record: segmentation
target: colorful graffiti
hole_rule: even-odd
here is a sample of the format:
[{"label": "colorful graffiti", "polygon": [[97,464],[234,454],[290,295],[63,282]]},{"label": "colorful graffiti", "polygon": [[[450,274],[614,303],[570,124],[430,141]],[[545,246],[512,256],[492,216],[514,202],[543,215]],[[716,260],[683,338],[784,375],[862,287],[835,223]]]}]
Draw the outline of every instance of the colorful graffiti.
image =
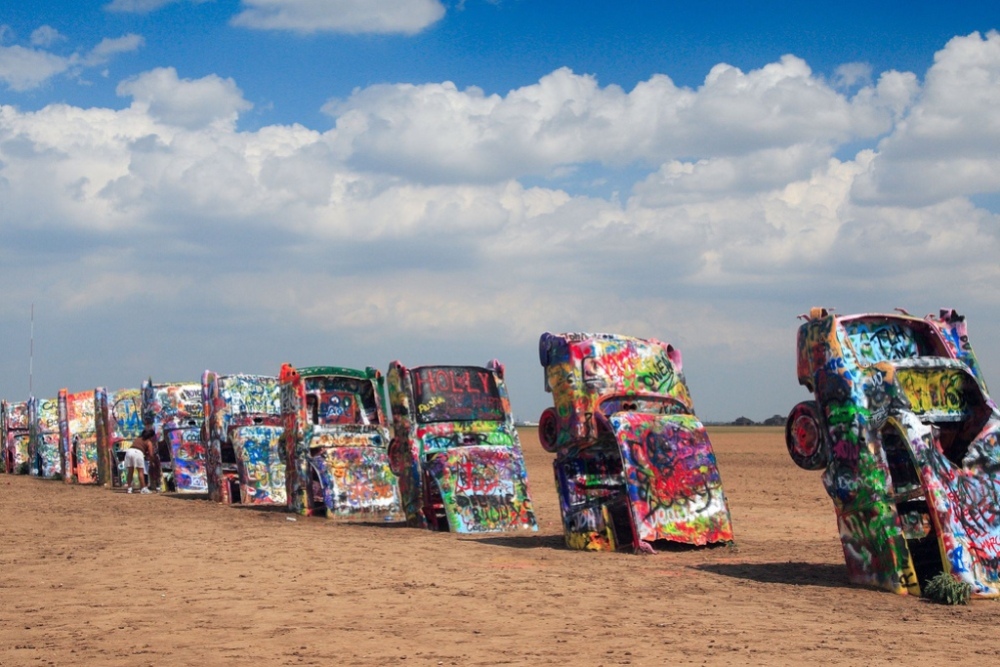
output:
[{"label": "colorful graffiti", "polygon": [[629,546],[631,538],[631,523],[621,456],[616,445],[608,440],[577,452],[577,456],[557,458],[554,464],[556,483],[564,525],[564,537],[569,548],[584,550],[614,550],[618,548],[617,531],[626,534],[625,545]]},{"label": "colorful graffiti", "polygon": [[733,541],[730,513],[713,452],[706,430],[696,417],[684,379],[680,351],[661,342],[611,334],[570,333],[558,335],[547,333],[540,336],[539,351],[548,390],[552,392],[554,407],[546,410],[540,421],[540,439],[545,449],[556,454],[553,466],[568,547],[589,550],[651,550],[653,542],[670,541],[699,545]]},{"label": "colorful graffiti", "polygon": [[350,518],[375,518],[386,521],[399,521],[400,510],[396,478],[389,469],[385,447],[357,446],[326,446],[320,447],[310,461],[313,473],[309,490],[312,507],[317,508],[312,514],[323,514],[322,507],[327,517]]},{"label": "colorful graffiti", "polygon": [[867,364],[913,358],[921,356],[919,339],[916,331],[899,321],[887,320],[869,320],[861,319],[846,322],[844,327],[848,339],[862,362]]},{"label": "colorful graffiti", "polygon": [[94,390],[72,393],[62,390],[59,395],[61,453],[65,471],[64,479],[67,483],[94,484],[98,483],[97,408]]},{"label": "colorful graffiti", "polygon": [[222,376],[220,383],[220,395],[226,403],[229,413],[233,415],[246,414],[275,415],[280,414],[280,389],[276,378],[270,378],[264,379],[264,376],[240,375]]},{"label": "colorful graffiti", "polygon": [[962,368],[932,368],[913,367],[899,369],[896,373],[900,387],[908,400],[912,411],[918,414],[927,415],[935,414],[942,418],[947,417],[962,419],[968,415],[969,407],[966,397],[966,384],[967,375]]},{"label": "colorful graffiti", "polygon": [[413,388],[418,420],[425,423],[443,421],[502,421],[504,408],[493,374],[486,370],[468,367],[447,367],[439,366],[414,369],[412,377]]},{"label": "colorful graffiti", "polygon": [[33,401],[9,403],[4,400],[0,406],[0,445],[3,449],[3,471],[12,474],[26,474],[29,468],[30,446]]},{"label": "colorful graffiti", "polygon": [[822,471],[822,481],[834,504],[850,581],[905,594],[920,594],[927,581],[943,571],[970,584],[978,597],[1000,597],[1000,467],[1000,412],[988,394],[966,334],[965,321],[952,310],[942,310],[940,317],[915,318],[904,313],[838,316],[813,308],[798,334],[798,381],[814,393],[815,400],[801,403],[793,410],[785,433],[790,455],[803,468]]},{"label": "colorful graffiti", "polygon": [[374,368],[359,370],[337,367],[312,367],[297,369],[286,363],[280,373],[282,414],[286,454],[289,462],[286,472],[289,509],[300,514],[342,519],[375,519],[394,522],[400,518],[400,505],[397,481],[389,467],[387,451],[389,432],[384,406],[384,383],[382,375]]},{"label": "colorful graffiti", "polygon": [[59,406],[58,399],[39,399],[35,405],[34,424],[29,446],[30,468],[30,474],[47,479],[53,479],[62,476],[63,472],[60,443]]},{"label": "colorful graffiti", "polygon": [[283,504],[287,503],[286,486],[286,453],[281,445],[282,421],[280,410],[281,389],[277,377],[253,375],[220,375],[211,371],[205,371],[202,378],[202,396],[204,415],[202,440],[205,444],[205,459],[207,490],[210,500],[224,503]]},{"label": "colorful graffiti", "polygon": [[237,461],[240,483],[240,503],[245,504],[286,504],[285,475],[285,457],[282,453],[280,440],[282,431],[281,426],[245,425],[231,428],[229,434]]},{"label": "colorful graffiti", "polygon": [[200,427],[194,428],[173,428],[164,430],[164,437],[167,441],[171,455],[171,472],[172,490],[181,493],[187,492],[196,493],[207,493],[206,456],[205,447],[201,440],[201,434]]},{"label": "colorful graffiti", "polygon": [[426,475],[437,484],[450,532],[463,533],[492,532],[514,530],[534,524],[534,515],[525,485],[520,482],[526,477],[522,460],[509,448],[488,448],[473,446],[450,448],[427,458]]},{"label": "colorful graffiti", "polygon": [[202,402],[201,386],[198,382],[186,383],[170,383],[154,384],[150,382],[143,385],[144,389],[142,413],[144,423],[150,423],[155,420],[162,423],[168,421],[181,422],[191,419],[201,419],[204,415],[204,408]]},{"label": "colorful graffiti", "polygon": [[627,473],[626,480],[635,528],[639,538],[647,543],[659,540],[668,540],[699,544],[731,541],[732,537],[728,508],[713,450],[706,432],[696,418],[690,415],[665,417],[633,413],[618,413],[610,420],[620,445]]},{"label": "colorful graffiti", "polygon": [[158,443],[157,450],[150,462],[150,482],[153,487],[165,491],[183,493],[203,493],[207,491],[207,474],[205,468],[205,450],[200,433],[204,412],[201,383],[168,383],[154,384],[151,379],[143,383],[141,412],[143,423],[154,430]]},{"label": "colorful graffiti", "polygon": [[98,455],[98,483],[106,486],[121,487],[125,485],[127,472],[124,465],[125,452],[142,432],[144,426],[142,418],[142,389],[132,388],[109,391],[104,388],[96,388],[95,399],[99,413],[96,436]]},{"label": "colorful graffiti", "polygon": [[394,361],[386,375],[393,418],[394,440],[390,446],[389,463],[398,480],[403,508],[409,525],[453,532],[486,532],[524,529],[537,530],[520,443],[513,422],[501,365],[496,360],[485,367],[433,366],[410,369]]}]

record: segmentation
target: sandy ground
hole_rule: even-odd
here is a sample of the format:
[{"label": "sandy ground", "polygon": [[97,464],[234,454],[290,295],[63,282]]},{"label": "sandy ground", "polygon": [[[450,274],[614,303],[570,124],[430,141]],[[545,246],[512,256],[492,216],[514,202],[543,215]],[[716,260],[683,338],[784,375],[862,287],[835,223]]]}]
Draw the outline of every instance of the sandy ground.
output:
[{"label": "sandy ground", "polygon": [[647,556],[565,550],[549,460],[532,429],[522,430],[539,533],[474,537],[432,533],[393,525],[353,525],[164,495],[129,495],[18,476],[0,476],[0,665],[550,665],[802,665],[807,663],[857,665],[989,663],[1000,655],[995,633],[1000,621],[1000,603],[979,600],[966,607],[948,607],[847,584],[833,512],[817,474],[797,469],[786,454],[779,428],[710,429],[734,522],[737,546],[674,550]]}]

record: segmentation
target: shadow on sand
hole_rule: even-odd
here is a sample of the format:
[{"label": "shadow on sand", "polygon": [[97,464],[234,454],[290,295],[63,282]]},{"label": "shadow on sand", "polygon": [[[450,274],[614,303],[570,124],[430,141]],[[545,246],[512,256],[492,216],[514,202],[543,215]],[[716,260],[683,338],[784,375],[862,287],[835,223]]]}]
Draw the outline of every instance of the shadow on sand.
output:
[{"label": "shadow on sand", "polygon": [[464,537],[463,541],[475,542],[492,546],[520,549],[553,549],[566,550],[563,535],[539,535],[533,534],[518,534],[496,535],[488,537]]},{"label": "shadow on sand", "polygon": [[186,501],[195,500],[208,500],[208,492],[194,493],[163,492],[158,494],[162,497],[174,500],[182,500]]},{"label": "shadow on sand", "polygon": [[[522,549],[542,548],[572,551],[566,544],[563,534],[551,535],[522,534],[508,534],[485,537],[470,537],[469,541],[473,541],[490,545]],[[672,552],[677,553],[691,551],[702,551],[708,549],[722,549],[727,548],[727,544],[723,543],[699,546],[663,540],[651,543],[655,552]],[[633,553],[629,547],[618,551],[622,553]]]},{"label": "shadow on sand", "polygon": [[821,586],[829,588],[850,588],[856,586],[849,582],[845,564],[836,565],[827,563],[784,562],[780,563],[743,563],[705,564],[694,566],[696,570],[763,583],[776,583],[797,586]]}]

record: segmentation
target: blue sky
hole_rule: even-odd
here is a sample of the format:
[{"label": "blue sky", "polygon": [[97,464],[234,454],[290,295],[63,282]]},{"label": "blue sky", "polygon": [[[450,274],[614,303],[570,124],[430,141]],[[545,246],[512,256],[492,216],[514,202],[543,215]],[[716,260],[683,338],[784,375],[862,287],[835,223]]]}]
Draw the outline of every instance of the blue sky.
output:
[{"label": "blue sky", "polygon": [[[233,19],[253,3],[225,0],[119,3],[123,7],[159,7],[142,11],[113,10],[110,2],[66,2],[19,3],[3,10],[7,45],[27,43],[39,25],[50,25],[65,37],[51,51],[65,54],[88,49],[108,36],[141,35],[143,46],[107,65],[107,72],[87,71],[86,83],[73,87],[54,83],[26,92],[17,102],[26,108],[49,101],[120,106],[115,89],[120,78],[155,67],[173,66],[187,79],[213,74],[236,79],[248,100],[259,107],[240,121],[241,128],[273,123],[331,122],[318,111],[328,97],[347,96],[353,89],[379,83],[452,81],[461,88],[475,86],[499,94],[524,86],[561,67],[596,76],[604,85],[614,83],[627,89],[657,73],[667,73],[678,85],[698,86],[712,66],[724,61],[746,70],[758,68],[791,52],[807,61],[817,74],[829,77],[845,62],[865,62],[877,73],[891,68],[923,73],[932,63],[934,54],[950,37],[992,29],[1000,12],[988,2],[958,3],[957,7],[928,2],[844,3],[744,2],[621,2],[611,9],[607,3],[566,0],[470,0],[440,4],[444,16],[417,33],[381,32],[346,33],[330,30],[255,29],[232,26]],[[338,1],[310,3],[337,11]]]},{"label": "blue sky", "polygon": [[535,349],[541,331],[608,331],[667,339],[682,350],[696,406],[703,419],[767,418],[806,398],[793,370],[796,315],[820,304],[846,312],[956,308],[966,315],[989,382],[1000,370],[997,252],[1000,248],[1000,8],[993,3],[574,2],[559,0],[121,0],[77,2],[41,1],[0,8],[0,326],[0,397],[21,401],[28,393],[29,313],[35,303],[34,394],[137,385],[142,379],[189,380],[203,371],[276,373],[280,363],[363,365],[506,362],[515,411],[530,419],[548,405]]}]

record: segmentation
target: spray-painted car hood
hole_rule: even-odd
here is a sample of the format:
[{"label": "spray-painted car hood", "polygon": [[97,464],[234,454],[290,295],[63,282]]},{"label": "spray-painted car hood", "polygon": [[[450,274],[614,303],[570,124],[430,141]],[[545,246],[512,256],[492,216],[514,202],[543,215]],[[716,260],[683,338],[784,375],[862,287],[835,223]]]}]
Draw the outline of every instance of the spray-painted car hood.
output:
[{"label": "spray-painted car hood", "polygon": [[170,445],[173,482],[176,491],[182,493],[187,492],[202,493],[207,492],[206,451],[201,439],[199,427],[185,426],[185,427],[168,429],[164,432]]},{"label": "spray-painted car hood", "polygon": [[231,427],[229,432],[235,451],[242,464],[240,471],[241,492],[244,502],[266,504],[286,504],[286,498],[284,457],[281,452],[281,435],[283,431],[282,426],[256,425]]},{"label": "spray-painted car hood", "polygon": [[400,507],[396,479],[389,467],[385,429],[369,427],[346,428],[342,426],[326,428],[314,426],[307,439],[311,455],[311,464],[322,487],[313,491],[322,493],[325,506],[336,516],[347,518],[377,514],[381,519],[393,521],[399,519]]},{"label": "spray-painted car hood", "polygon": [[430,455],[426,460],[425,469],[439,488],[451,531],[464,533],[504,531],[521,528],[537,529],[527,490],[526,477],[519,451],[510,448],[472,445],[457,447]]},{"label": "spray-painted car hood", "polygon": [[730,516],[714,454],[707,433],[699,420],[691,415],[662,415],[619,411],[609,418],[611,428],[621,447],[624,473],[632,508],[633,520],[639,539],[647,542],[667,540],[699,545],[733,540]]}]

